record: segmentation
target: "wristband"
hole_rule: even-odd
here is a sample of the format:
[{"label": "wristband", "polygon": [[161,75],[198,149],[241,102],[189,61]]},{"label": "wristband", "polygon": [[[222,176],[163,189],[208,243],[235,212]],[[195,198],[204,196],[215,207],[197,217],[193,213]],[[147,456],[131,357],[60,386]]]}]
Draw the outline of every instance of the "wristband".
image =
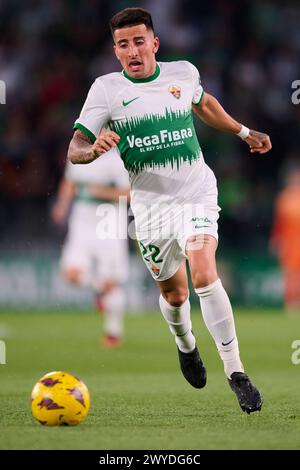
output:
[{"label": "wristband", "polygon": [[244,140],[248,137],[250,133],[250,129],[243,125],[241,125],[241,129],[237,135],[238,136],[243,140]]}]

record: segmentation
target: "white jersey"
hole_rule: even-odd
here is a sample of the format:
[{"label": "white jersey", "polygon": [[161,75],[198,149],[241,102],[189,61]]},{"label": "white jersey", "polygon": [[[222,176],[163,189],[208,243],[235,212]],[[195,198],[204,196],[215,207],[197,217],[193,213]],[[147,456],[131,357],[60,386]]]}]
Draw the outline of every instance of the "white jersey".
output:
[{"label": "white jersey", "polygon": [[89,164],[77,164],[75,165],[68,161],[66,165],[65,174],[65,178],[75,183],[79,189],[76,196],[76,201],[93,202],[99,202],[99,200],[90,196],[88,190],[89,184],[98,184],[103,186],[127,188],[129,187],[129,183],[128,174],[116,150],[113,149],[108,152]]},{"label": "white jersey", "polygon": [[78,230],[73,227],[81,224],[81,230],[86,232],[86,238],[89,232],[94,239],[97,233],[97,238],[114,238],[125,237],[127,230],[127,219],[126,200],[123,201],[124,207],[120,210],[118,202],[113,202],[96,197],[91,194],[89,190],[89,184],[98,184],[102,186],[125,188],[129,188],[129,182],[128,173],[125,169],[123,163],[115,149],[113,149],[108,152],[89,164],[74,164],[67,162],[65,173],[65,178],[70,181],[76,184],[76,193],[69,221],[69,230]]},{"label": "white jersey", "polygon": [[[149,223],[153,225],[159,224],[159,219],[154,215],[167,211],[170,204],[197,203],[197,199],[206,186],[206,179],[211,177],[211,172],[205,164],[193,124],[192,111],[192,104],[198,104],[201,100],[203,92],[198,71],[192,64],[186,61],[158,63],[154,75],[144,79],[133,79],[124,72],[107,74],[96,79],[89,92],[81,113],[74,126],[84,132],[94,141],[103,127],[109,127],[120,136],[118,150],[126,168],[129,172],[132,190],[131,205],[135,216],[137,231],[144,228]],[[145,210],[139,210],[140,205],[152,207],[151,221],[145,221]],[[158,210],[164,203],[165,209]],[[152,209],[157,205],[158,211]]]},{"label": "white jersey", "polygon": [[67,237],[63,250],[61,263],[64,268],[78,268],[87,276],[94,277],[90,274],[94,271],[95,281],[98,287],[101,280],[112,279],[122,282],[126,280],[128,276],[127,216],[127,205],[124,200],[124,207],[120,209],[119,204],[93,197],[89,191],[89,184],[96,184],[114,187],[129,188],[128,174],[116,150],[111,150],[90,164],[78,164],[66,163],[65,178],[76,184],[76,194],[69,220],[69,228]]}]

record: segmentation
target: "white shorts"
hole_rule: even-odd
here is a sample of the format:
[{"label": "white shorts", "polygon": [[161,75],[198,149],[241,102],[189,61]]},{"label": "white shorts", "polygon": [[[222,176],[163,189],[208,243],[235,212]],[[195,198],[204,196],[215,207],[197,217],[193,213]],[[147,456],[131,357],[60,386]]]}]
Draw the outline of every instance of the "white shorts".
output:
[{"label": "white shorts", "polygon": [[[218,241],[218,221],[220,208],[217,203],[218,194],[216,180],[213,174],[209,177],[209,183],[206,187],[204,192],[199,192],[196,201],[179,205],[169,205],[167,211],[164,211],[160,219],[161,222],[158,228],[151,227],[151,214],[148,218],[150,223],[142,228],[137,226],[137,237],[144,261],[153,278],[157,281],[163,281],[172,277],[177,271],[183,260],[187,259],[186,250],[186,243],[189,237],[193,235],[211,235]],[[154,220],[158,219],[156,211]]]},{"label": "white shorts", "polygon": [[63,270],[74,268],[78,269],[83,272],[85,278],[93,278],[95,282],[99,285],[107,280],[113,280],[119,283],[123,283],[127,281],[129,273],[129,261],[128,244],[127,240],[119,239],[98,239],[96,235],[97,218],[96,217],[96,204],[90,204],[88,205],[77,203],[73,209],[70,217],[68,234],[62,251],[61,266]]}]

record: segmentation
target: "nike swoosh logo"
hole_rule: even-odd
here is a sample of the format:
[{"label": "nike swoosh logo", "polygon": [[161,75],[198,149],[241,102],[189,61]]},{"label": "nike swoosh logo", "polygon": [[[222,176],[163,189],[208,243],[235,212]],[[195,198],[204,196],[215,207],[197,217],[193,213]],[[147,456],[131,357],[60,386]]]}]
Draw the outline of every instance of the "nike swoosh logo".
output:
[{"label": "nike swoosh logo", "polygon": [[134,98],[128,101],[124,101],[124,99],[122,103],[124,107],[128,106],[128,105],[139,98],[140,97],[135,97],[137,98]]},{"label": "nike swoosh logo", "polygon": [[233,341],[235,338],[235,337],[231,339],[233,340],[231,340],[227,343],[222,343],[224,342],[220,343],[224,346],[226,346],[233,342]]}]

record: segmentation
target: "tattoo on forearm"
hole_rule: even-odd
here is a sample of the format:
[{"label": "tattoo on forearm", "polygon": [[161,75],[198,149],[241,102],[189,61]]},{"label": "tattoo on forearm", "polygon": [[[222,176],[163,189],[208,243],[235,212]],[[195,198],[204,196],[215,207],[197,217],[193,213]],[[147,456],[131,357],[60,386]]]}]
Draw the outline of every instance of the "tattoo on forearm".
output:
[{"label": "tattoo on forearm", "polygon": [[74,134],[69,146],[68,153],[68,159],[73,163],[78,163],[82,164],[89,163],[93,161],[97,158],[97,155],[92,152],[92,143],[88,137],[81,130],[77,129]]}]

